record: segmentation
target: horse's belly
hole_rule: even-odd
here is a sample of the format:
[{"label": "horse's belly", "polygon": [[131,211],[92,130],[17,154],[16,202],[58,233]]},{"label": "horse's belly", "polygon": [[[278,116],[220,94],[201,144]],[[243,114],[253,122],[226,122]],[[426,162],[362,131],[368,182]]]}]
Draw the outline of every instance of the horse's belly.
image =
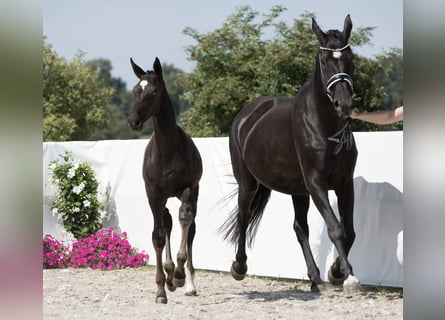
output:
[{"label": "horse's belly", "polygon": [[[273,143],[272,145],[265,143],[257,143],[258,140],[247,145],[245,150],[244,159],[249,170],[254,177],[261,183],[270,189],[289,194],[306,194],[307,190],[304,181],[299,164],[297,156],[291,143],[279,144]],[[281,143],[286,142],[284,138]],[[286,152],[281,151],[286,149]]]}]

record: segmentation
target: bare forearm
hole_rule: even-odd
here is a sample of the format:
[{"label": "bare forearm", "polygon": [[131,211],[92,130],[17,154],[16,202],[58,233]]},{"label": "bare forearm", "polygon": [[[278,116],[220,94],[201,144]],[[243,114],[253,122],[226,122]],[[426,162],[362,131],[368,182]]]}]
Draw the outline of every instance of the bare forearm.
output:
[{"label": "bare forearm", "polygon": [[385,110],[366,113],[358,113],[352,112],[351,118],[356,119],[381,125],[389,124],[403,120],[403,105],[392,110]]}]

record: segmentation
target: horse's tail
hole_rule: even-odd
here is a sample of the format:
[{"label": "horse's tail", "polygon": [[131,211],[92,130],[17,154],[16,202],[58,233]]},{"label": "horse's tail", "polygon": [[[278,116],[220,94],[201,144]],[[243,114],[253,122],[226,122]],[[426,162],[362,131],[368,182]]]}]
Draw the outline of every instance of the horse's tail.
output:
[{"label": "horse's tail", "polygon": [[[261,184],[260,183],[258,189],[252,201],[250,208],[250,212],[247,230],[246,234],[246,238],[248,246],[251,247],[253,243],[256,234],[266,205],[270,197],[271,189],[268,188]],[[230,214],[229,218],[225,222],[218,230],[218,232],[223,233],[223,238],[233,245],[237,244],[239,239],[240,234],[238,218],[239,211],[237,206]],[[237,194],[235,191],[232,195],[233,196]]]}]

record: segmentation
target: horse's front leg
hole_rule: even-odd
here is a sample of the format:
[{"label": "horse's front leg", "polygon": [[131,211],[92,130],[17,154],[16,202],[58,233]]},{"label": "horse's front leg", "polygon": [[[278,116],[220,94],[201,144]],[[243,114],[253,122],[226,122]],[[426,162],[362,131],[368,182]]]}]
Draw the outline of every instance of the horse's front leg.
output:
[{"label": "horse's front leg", "polygon": [[193,206],[192,192],[190,188],[186,188],[183,192],[181,198],[181,205],[179,209],[179,221],[181,226],[182,232],[181,240],[179,250],[177,256],[177,266],[174,273],[174,277],[173,282],[175,286],[180,287],[184,286],[186,276],[184,267],[188,257],[187,250],[187,244],[189,237],[189,232],[190,228],[194,221],[196,210],[196,204]]},{"label": "horse's front leg", "polygon": [[[344,229],[344,247],[346,256],[348,256],[355,239],[354,225],[353,222],[354,198],[354,191],[353,180],[351,179],[342,186],[342,187],[335,190],[337,196],[338,206],[340,218],[340,222]],[[353,278],[348,280],[341,270],[341,258],[337,257],[328,272],[328,277],[330,282],[337,285],[342,284],[345,292],[360,292],[362,289],[358,281]]]},{"label": "horse's front leg", "polygon": [[360,288],[359,281],[353,274],[352,267],[347,257],[350,248],[346,250],[345,242],[346,236],[345,229],[336,217],[329,203],[327,183],[325,183],[318,177],[311,179],[312,183],[310,190],[311,196],[315,205],[321,214],[327,226],[328,235],[338,252],[338,259],[339,271],[345,278],[344,287],[344,291],[350,291],[350,288],[356,288],[358,292]]},{"label": "horse's front leg", "polygon": [[315,262],[309,242],[309,229],[307,221],[307,217],[309,206],[310,200],[308,195],[293,195],[292,197],[295,214],[295,218],[293,227],[303,252],[303,253],[307,267],[309,279],[312,281],[311,288],[312,292],[319,292],[325,290],[323,282],[320,277],[320,272]]},{"label": "horse's front leg", "polygon": [[176,290],[176,287],[173,282],[173,275],[175,270],[175,266],[172,259],[171,248],[170,238],[172,229],[172,218],[167,208],[164,208],[164,212],[163,216],[164,220],[164,227],[166,231],[166,242],[165,246],[166,252],[166,260],[164,265],[164,269],[167,274],[167,280],[166,278],[167,288],[172,292]]},{"label": "horse's front leg", "polygon": [[164,223],[165,223],[164,219],[164,206],[165,202],[160,198],[156,192],[146,192],[149,200],[150,207],[153,214],[154,222],[154,226],[152,234],[152,240],[154,248],[156,255],[156,274],[155,279],[157,286],[156,299],[156,303],[167,303],[167,298],[165,290],[165,284],[166,280],[165,275],[163,270],[162,255],[163,250],[166,242],[167,234]]}]

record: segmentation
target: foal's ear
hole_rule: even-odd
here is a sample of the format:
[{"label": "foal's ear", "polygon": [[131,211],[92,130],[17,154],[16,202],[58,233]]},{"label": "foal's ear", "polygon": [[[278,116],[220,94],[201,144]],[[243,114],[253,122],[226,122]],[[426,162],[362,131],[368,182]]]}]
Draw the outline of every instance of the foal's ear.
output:
[{"label": "foal's ear", "polygon": [[314,18],[312,18],[312,29],[316,36],[320,44],[323,46],[325,45],[325,39],[326,33],[323,32],[320,28],[318,24]]},{"label": "foal's ear", "polygon": [[153,69],[158,76],[161,77],[162,77],[162,69],[160,61],[158,58],[159,57],[156,57],[154,62],[153,65]]},{"label": "foal's ear", "polygon": [[134,72],[136,76],[140,79],[146,72],[136,64],[134,62],[132,58],[130,58],[131,65]]},{"label": "foal's ear", "polygon": [[352,28],[352,22],[349,14],[348,14],[345,19],[344,23],[343,34],[345,39],[348,40],[350,36]]}]

